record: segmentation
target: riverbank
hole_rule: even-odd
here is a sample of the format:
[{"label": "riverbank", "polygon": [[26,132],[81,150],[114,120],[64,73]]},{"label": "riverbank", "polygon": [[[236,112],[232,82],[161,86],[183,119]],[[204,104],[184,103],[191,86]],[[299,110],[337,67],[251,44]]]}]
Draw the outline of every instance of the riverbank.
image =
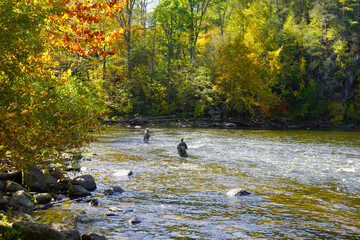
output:
[{"label": "riverbank", "polygon": [[[93,233],[85,233],[81,234],[76,227],[78,216],[71,216],[65,219],[61,223],[57,222],[44,223],[49,221],[43,217],[35,217],[34,212],[38,210],[45,210],[60,205],[69,199],[73,199],[77,201],[83,201],[94,206],[98,204],[97,198],[92,198],[92,192],[97,188],[95,180],[91,175],[81,175],[71,178],[66,173],[73,171],[80,172],[79,162],[74,166],[64,164],[64,168],[57,167],[49,161],[46,165],[47,169],[42,166],[30,167],[22,172],[14,167],[10,160],[0,160],[0,239],[8,240],[13,239],[39,239],[78,240],[102,240],[106,237]],[[81,161],[92,161],[87,157],[83,157]]]},{"label": "riverbank", "polygon": [[253,122],[232,118],[224,119],[202,118],[182,118],[174,115],[169,116],[155,117],[127,117],[115,119],[101,120],[101,124],[108,125],[133,126],[152,126],[175,127],[184,127],[207,128],[222,128],[245,129],[253,129],[276,130],[297,130],[295,129],[304,130],[302,129],[313,130],[360,130],[360,124],[358,123],[351,122],[336,126],[331,123],[332,122],[321,121],[295,122],[286,118],[281,118],[277,120],[268,120],[260,122]]}]

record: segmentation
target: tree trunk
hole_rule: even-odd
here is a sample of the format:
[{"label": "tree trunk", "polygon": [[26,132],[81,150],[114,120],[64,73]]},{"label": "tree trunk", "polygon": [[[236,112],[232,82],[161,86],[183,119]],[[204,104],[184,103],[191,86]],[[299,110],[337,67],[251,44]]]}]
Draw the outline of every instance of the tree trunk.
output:
[{"label": "tree trunk", "polygon": [[171,70],[171,53],[169,49],[168,62],[168,76],[166,84],[166,91],[167,97],[166,102],[167,100],[167,105],[171,104],[170,103],[170,86]]},{"label": "tree trunk", "polygon": [[[106,56],[104,56],[103,59],[103,80],[105,80],[106,76]],[[104,45],[104,53],[106,49],[106,48]]]},{"label": "tree trunk", "polygon": [[[154,40],[153,42],[151,56],[151,66],[150,83],[150,94],[149,92],[150,96],[150,100],[151,100],[153,95],[153,91],[152,88],[153,90],[152,84],[153,86],[154,72],[154,63],[155,47],[155,38],[152,40]],[[150,104],[152,105],[152,100]]]}]

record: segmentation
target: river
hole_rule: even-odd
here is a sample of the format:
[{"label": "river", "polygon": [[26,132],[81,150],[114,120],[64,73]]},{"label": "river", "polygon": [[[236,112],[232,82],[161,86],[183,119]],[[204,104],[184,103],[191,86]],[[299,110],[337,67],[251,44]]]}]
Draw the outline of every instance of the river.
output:
[{"label": "river", "polygon": [[[45,215],[54,221],[65,214],[76,214],[88,219],[90,223],[79,223],[78,227],[81,233],[94,232],[103,235],[110,239],[354,239],[360,239],[360,132],[352,131],[308,131],[304,130],[283,131],[152,127],[149,145],[142,142],[144,128],[124,127],[107,127],[105,132],[96,136],[98,141],[91,144],[87,151],[93,161],[82,161],[82,174],[92,174],[97,182],[97,190],[93,192],[93,197],[99,200],[99,206],[93,208],[87,203],[70,200],[46,211]],[[184,138],[189,148],[189,158],[178,157],[176,146],[180,138]],[[225,193],[234,188],[243,188],[253,194],[245,197],[228,197]],[[103,190],[116,185],[126,190],[123,194],[108,196],[103,194]],[[130,211],[118,216],[106,216],[110,207],[120,207]],[[134,174],[129,177],[117,177],[113,174],[122,169],[132,170]],[[128,220],[133,217],[141,218],[141,223],[133,225]]]}]

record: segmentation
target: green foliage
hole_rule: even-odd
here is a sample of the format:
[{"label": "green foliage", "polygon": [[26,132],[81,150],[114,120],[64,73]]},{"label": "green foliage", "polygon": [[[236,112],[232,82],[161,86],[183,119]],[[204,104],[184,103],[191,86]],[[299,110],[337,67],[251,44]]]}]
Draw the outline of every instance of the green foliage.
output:
[{"label": "green foliage", "polygon": [[344,113],[342,105],[340,103],[332,102],[334,101],[329,101],[328,104],[328,108],[330,112],[331,120],[334,125],[337,126],[343,123],[344,115]]},{"label": "green foliage", "polygon": [[356,103],[346,103],[345,107],[346,109],[346,115],[349,119],[354,121],[356,122],[360,122],[360,104]]},{"label": "green foliage", "polygon": [[358,101],[360,97],[360,85],[359,83],[357,87],[355,90],[355,95],[353,101],[349,101],[345,103],[345,105],[346,117],[351,120],[356,122],[360,122],[360,103],[356,101]]},{"label": "green foliage", "polygon": [[50,6],[41,1],[31,4],[24,4],[19,1],[1,1],[0,20],[1,33],[0,38],[10,38],[0,42],[0,93],[1,97],[0,108],[0,158],[10,157],[16,167],[22,169],[32,165],[41,164],[47,158],[61,160],[62,153],[75,149],[81,148],[83,144],[92,141],[91,132],[95,131],[100,128],[98,118],[103,112],[101,95],[96,91],[96,87],[85,84],[79,79],[71,76],[71,70],[59,74],[54,71],[56,64],[51,61],[51,53],[46,42],[47,17],[58,10],[54,4]]},{"label": "green foliage", "polygon": [[24,233],[20,230],[14,229],[10,227],[4,226],[0,224],[0,240],[17,240],[24,239]]},{"label": "green foliage", "polygon": [[18,219],[13,219],[11,216],[11,211],[10,211],[6,213],[0,212],[0,240],[19,240],[24,239],[24,235],[23,231],[26,229],[13,229],[11,226],[13,221]]}]

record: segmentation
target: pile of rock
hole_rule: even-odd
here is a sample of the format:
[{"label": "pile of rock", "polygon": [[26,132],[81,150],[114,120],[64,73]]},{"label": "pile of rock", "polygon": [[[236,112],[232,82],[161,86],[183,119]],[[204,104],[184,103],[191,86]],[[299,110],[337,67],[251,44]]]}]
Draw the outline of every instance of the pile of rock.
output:
[{"label": "pile of rock", "polygon": [[[35,209],[40,208],[47,208],[61,201],[67,197],[72,198],[76,198],[90,196],[92,191],[96,190],[96,183],[94,179],[91,175],[83,175],[70,179],[64,178],[64,173],[59,169],[51,168],[45,173],[41,168],[33,167],[22,173],[13,169],[0,173],[0,210],[6,211],[10,210],[15,214],[20,214],[24,217],[26,213],[27,218],[22,218],[30,221],[13,223],[13,229],[25,229],[26,239],[34,239],[38,240],[45,239],[73,239],[80,240],[80,234],[74,226],[63,224],[54,223],[50,224],[45,224],[34,222],[30,213]],[[105,239],[105,237],[92,233],[81,235],[81,239]]]}]

